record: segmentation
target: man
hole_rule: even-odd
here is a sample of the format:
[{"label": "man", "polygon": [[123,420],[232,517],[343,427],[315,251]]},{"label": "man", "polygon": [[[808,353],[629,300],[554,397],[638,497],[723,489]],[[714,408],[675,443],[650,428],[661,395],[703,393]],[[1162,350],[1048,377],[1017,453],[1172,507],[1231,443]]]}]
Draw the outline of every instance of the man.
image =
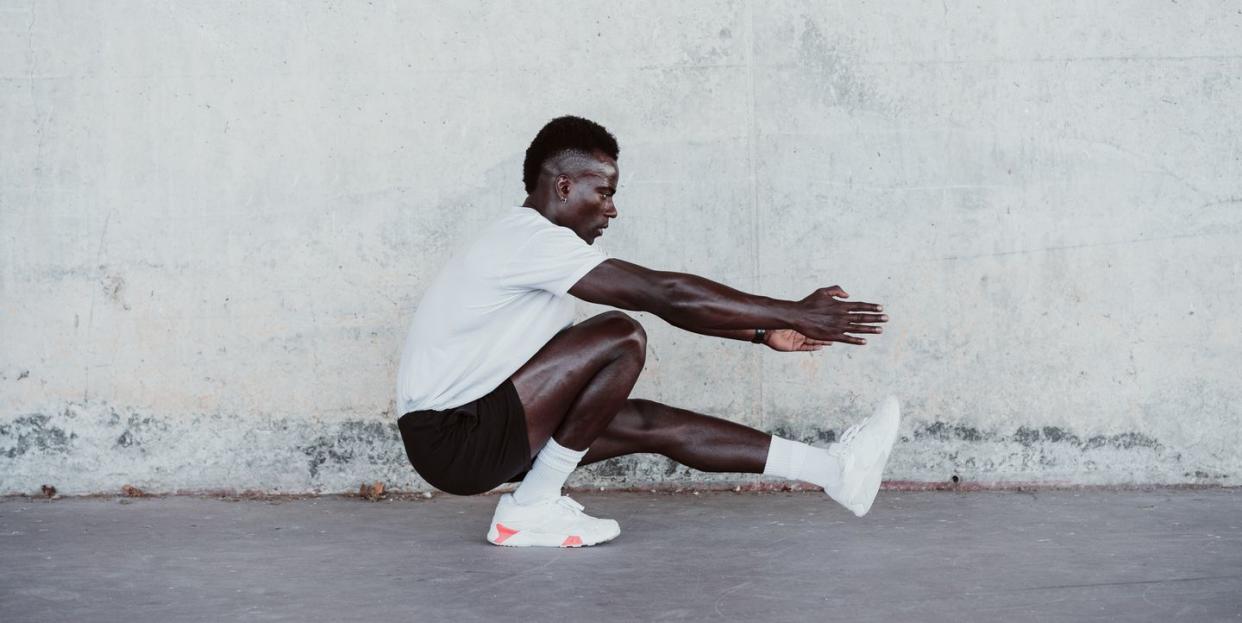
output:
[{"label": "man", "polygon": [[711,336],[753,341],[783,352],[815,351],[834,342],[863,345],[866,339],[852,334],[878,334],[887,318],[878,304],[843,302],[847,295],[840,287],[821,288],[797,302],[747,294],[694,275],[656,271],[608,257],[591,245],[618,215],[614,200],[619,178],[617,141],[606,129],[589,120],[568,116],[549,121],[527,149],[524,164],[525,202],[509,209],[448,263],[424,295],[407,335],[398,378],[399,427],[410,463],[429,484],[455,495],[483,493],[505,482],[522,482],[513,493],[501,496],[485,538],[494,545],[583,547],[611,540],[619,534],[618,522],[588,516],[580,505],[560,492],[575,467],[631,453],[658,453],[695,469],[711,472],[760,473],[813,483],[860,517],[873,503],[900,422],[896,400],[889,397],[872,415],[825,449],[777,437],[732,422],[645,400],[627,398],[644,365],[647,337],[637,320],[614,310],[573,325],[574,298],[623,309],[649,312],[682,329]]}]

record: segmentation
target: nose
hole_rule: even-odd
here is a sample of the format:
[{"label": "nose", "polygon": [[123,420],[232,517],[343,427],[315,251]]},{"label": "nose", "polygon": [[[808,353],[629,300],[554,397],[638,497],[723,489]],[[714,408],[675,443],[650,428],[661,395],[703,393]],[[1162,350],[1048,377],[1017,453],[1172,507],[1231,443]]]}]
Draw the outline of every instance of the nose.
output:
[{"label": "nose", "polygon": [[604,215],[609,218],[616,218],[618,214],[616,207],[615,202],[611,200],[606,203]]}]

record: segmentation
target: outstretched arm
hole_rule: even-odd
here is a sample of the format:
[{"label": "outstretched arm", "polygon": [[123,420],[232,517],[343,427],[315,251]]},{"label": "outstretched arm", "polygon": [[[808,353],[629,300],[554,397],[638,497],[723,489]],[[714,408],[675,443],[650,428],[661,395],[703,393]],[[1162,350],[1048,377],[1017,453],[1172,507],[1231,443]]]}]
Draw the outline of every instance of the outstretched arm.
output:
[{"label": "outstretched arm", "polygon": [[734,331],[760,328],[772,330],[790,329],[816,341],[864,344],[866,340],[848,333],[881,333],[878,323],[886,322],[879,305],[837,300],[849,296],[839,287],[820,288],[801,301],[790,301],[745,293],[716,282],[691,274],[652,270],[622,260],[608,259],[591,270],[570,289],[570,293],[583,300],[629,310],[650,312],[677,326],[697,332],[732,337]]},{"label": "outstretched arm", "polygon": [[[830,341],[811,339],[791,329],[775,329],[766,331],[762,338],[762,343],[774,350],[781,352],[800,352],[816,351],[831,345]],[[750,329],[697,329],[690,327],[674,325],[681,329],[705,335],[743,341],[754,342],[758,331]]]}]

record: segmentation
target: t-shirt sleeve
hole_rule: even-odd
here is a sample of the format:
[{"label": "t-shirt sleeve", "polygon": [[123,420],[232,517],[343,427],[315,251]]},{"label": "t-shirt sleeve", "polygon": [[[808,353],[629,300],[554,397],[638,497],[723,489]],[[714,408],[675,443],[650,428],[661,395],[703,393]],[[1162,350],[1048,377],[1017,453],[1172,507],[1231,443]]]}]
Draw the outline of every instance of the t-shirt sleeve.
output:
[{"label": "t-shirt sleeve", "polygon": [[587,273],[608,258],[602,251],[588,244],[567,228],[556,226],[538,232],[527,241],[501,271],[501,282],[507,287],[519,289],[542,289],[559,296],[565,295],[572,286]]}]

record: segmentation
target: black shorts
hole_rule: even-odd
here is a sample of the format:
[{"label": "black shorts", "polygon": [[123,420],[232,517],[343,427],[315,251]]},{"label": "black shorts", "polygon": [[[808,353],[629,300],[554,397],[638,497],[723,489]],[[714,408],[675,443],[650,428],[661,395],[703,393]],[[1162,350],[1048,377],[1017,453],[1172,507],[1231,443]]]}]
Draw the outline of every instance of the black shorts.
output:
[{"label": "black shorts", "polygon": [[400,417],[398,425],[409,461],[421,477],[437,489],[457,495],[471,495],[485,492],[505,482],[515,482],[521,480],[532,464],[524,411],[512,382],[506,379],[500,386],[475,401],[451,409],[412,411]]}]

